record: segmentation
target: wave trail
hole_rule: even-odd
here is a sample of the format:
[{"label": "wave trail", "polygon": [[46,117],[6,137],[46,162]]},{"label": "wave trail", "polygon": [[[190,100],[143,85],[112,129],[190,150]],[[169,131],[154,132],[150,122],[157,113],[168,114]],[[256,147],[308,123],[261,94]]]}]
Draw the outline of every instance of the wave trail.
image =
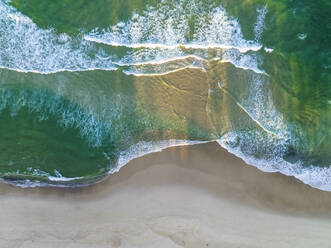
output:
[{"label": "wave trail", "polygon": [[240,104],[230,92],[222,86],[220,82],[218,84],[219,88],[227,94],[235,103],[238,107],[248,115],[251,120],[252,120],[261,128],[267,133],[275,136],[279,138],[279,135],[270,130],[266,127],[256,118],[247,110],[246,109],[242,104]]},{"label": "wave trail", "polygon": [[243,53],[250,51],[257,51],[261,49],[263,45],[257,44],[252,44],[251,46],[243,47],[231,45],[219,44],[206,44],[192,43],[174,44],[152,43],[120,43],[112,41],[108,41],[101,38],[94,37],[90,35],[84,35],[85,40],[103,44],[115,47],[124,47],[138,49],[146,48],[153,49],[197,49],[201,50],[214,49],[235,49]]}]

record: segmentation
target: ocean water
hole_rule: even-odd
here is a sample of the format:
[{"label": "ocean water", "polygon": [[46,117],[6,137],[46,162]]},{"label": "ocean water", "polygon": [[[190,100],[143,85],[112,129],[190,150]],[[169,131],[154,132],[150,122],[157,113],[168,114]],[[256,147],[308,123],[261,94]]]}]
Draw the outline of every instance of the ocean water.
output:
[{"label": "ocean water", "polygon": [[230,152],[264,171],[275,171],[294,176],[316,188],[331,191],[331,3],[327,0],[310,1],[277,0],[124,0],[77,0],[73,1],[53,0],[0,0],[0,177],[3,181],[24,187],[43,186],[78,186],[92,184],[115,172],[134,158],[172,146],[185,145],[216,141]]}]

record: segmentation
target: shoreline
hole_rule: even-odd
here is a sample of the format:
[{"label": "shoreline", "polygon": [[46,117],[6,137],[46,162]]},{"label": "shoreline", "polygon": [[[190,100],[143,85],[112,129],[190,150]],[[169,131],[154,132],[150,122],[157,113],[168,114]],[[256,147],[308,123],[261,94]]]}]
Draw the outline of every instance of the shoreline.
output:
[{"label": "shoreline", "polygon": [[219,146],[216,142],[196,145],[173,147],[132,160],[118,172],[99,183],[83,188],[20,188],[5,184],[0,184],[0,246],[5,248],[14,247],[75,247],[79,248],[94,247],[195,247],[211,247],[329,247],[331,240],[329,236],[331,229],[331,192],[322,191],[305,184],[293,177],[289,177],[279,173],[266,173],[245,163]]}]

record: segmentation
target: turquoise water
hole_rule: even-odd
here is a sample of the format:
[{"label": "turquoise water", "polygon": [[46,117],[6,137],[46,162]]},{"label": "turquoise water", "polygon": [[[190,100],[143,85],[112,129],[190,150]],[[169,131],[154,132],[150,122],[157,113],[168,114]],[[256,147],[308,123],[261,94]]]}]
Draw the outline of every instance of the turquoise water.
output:
[{"label": "turquoise water", "polygon": [[327,1],[226,0],[222,1],[171,0],[155,1],[84,1],[50,1],[0,0],[0,177],[7,182],[22,186],[76,186],[94,183],[114,172],[134,158],[169,146],[191,144],[215,140],[231,152],[264,171],[276,171],[295,176],[304,182],[321,189],[331,190],[331,55],[331,4]]}]

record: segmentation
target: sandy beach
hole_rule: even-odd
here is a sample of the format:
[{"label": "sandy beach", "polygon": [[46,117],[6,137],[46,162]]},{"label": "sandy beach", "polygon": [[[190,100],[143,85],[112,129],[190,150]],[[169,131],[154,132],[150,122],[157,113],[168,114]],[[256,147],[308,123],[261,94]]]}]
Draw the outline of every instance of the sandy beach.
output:
[{"label": "sandy beach", "polygon": [[158,153],[154,153],[134,160],[103,182],[89,187],[76,189],[46,188],[22,189],[4,184],[0,184],[0,248],[7,248],[42,248],[90,248],[117,247],[134,248],[217,247],[278,247],[331,247],[331,192],[320,191],[304,184],[294,178],[275,173],[266,173],[246,164],[223,149],[216,143],[170,148]]}]

